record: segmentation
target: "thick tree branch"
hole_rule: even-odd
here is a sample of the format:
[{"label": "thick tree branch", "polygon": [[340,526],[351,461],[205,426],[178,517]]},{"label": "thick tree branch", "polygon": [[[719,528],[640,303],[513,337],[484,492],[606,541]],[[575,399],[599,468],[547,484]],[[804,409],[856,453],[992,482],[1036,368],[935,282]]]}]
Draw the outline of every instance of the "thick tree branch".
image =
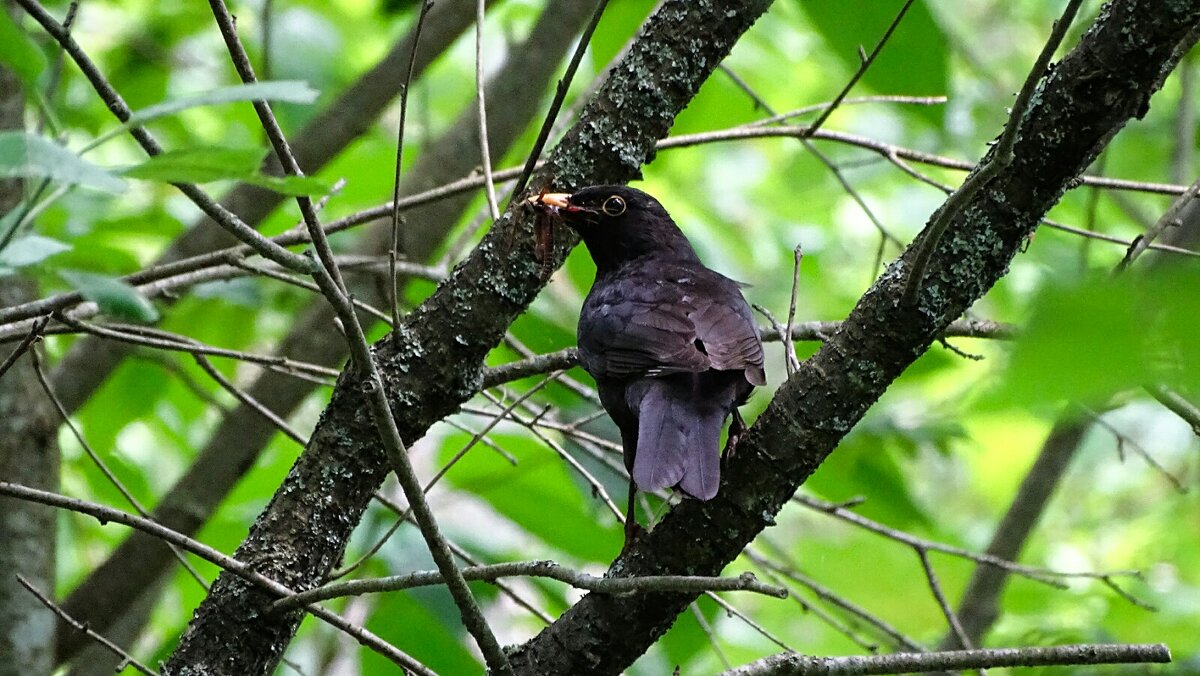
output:
[{"label": "thick tree branch", "polygon": [[[374,121],[394,98],[407,71],[410,56],[414,54],[414,31],[410,31],[395,43],[383,58],[342,93],[295,135],[297,140],[293,150],[298,163],[314,174],[357,138],[369,130]],[[93,339],[85,339],[76,343],[60,362],[54,376],[55,386],[68,410],[73,412],[86,401],[129,352],[128,348]],[[474,0],[439,0],[423,25],[420,48],[416,50],[415,76],[419,76],[470,24],[474,17]],[[228,246],[231,238],[210,219],[202,218],[186,230],[156,261],[160,264],[174,262]],[[221,207],[240,216],[243,222],[255,227],[286,199],[284,195],[248,184],[240,184],[220,200]],[[271,157],[263,168],[268,173],[279,173],[279,166]]]},{"label": "thick tree branch", "polygon": [[[186,473],[160,501],[154,511],[155,519],[187,535],[195,533],[238,480],[248,471],[277,428],[252,408],[242,404],[227,413]],[[489,98],[508,101],[489,116],[493,152],[504,153],[537,112],[537,97],[527,96],[532,89],[546,86],[579,26],[587,19],[590,0],[556,0],[549,5],[530,40],[512,51],[512,55],[489,85]],[[134,533],[68,597],[64,605],[75,616],[87,619],[93,627],[104,628],[120,616],[171,562],[163,545],[153,538]],[[468,174],[478,159],[477,123],[473,110],[466,110],[442,136],[426,147],[404,179],[400,194],[415,195]],[[346,359],[347,346],[333,328],[334,314],[327,303],[317,302],[300,312],[292,332],[282,340],[276,354],[334,367]],[[457,191],[447,199],[402,204],[408,222],[401,232],[404,252],[412,260],[427,260],[471,198]],[[249,395],[277,414],[286,417],[312,392],[314,384],[265,372],[247,388]],[[359,253],[379,254],[390,247],[390,230],[381,223],[367,229],[355,246]],[[386,302],[374,284],[353,289],[359,297],[374,302]],[[73,638],[59,643],[59,659],[68,659],[81,642]],[[436,27],[436,9],[428,16],[423,46]],[[301,162],[308,143],[303,138],[293,147]],[[471,17],[473,3],[460,3]],[[376,218],[383,218],[391,209],[381,210]],[[444,12],[448,4],[438,3],[438,10]]]},{"label": "thick tree branch", "polygon": [[[613,564],[612,575],[711,574],[724,568],[758,532],[769,525],[784,504],[903,370],[925,351],[934,339],[999,279],[1046,212],[1126,122],[1145,113],[1150,99],[1190,42],[1189,32],[1200,23],[1200,6],[1166,0],[1119,0],[1109,3],[1075,49],[1045,78],[1021,127],[1012,163],[995,175],[959,212],[931,256],[916,304],[902,304],[903,282],[915,256],[912,245],[867,292],[839,330],[780,390],[742,442],[724,474],[719,496],[708,502],[684,500],[657,526]],[[617,673],[626,667],[669,627],[694,596],[665,594],[618,599],[591,593],[512,656],[518,673]]]},{"label": "thick tree branch", "polygon": [[[587,183],[628,181],[653,154],[655,142],[666,134],[673,119],[740,36],[767,7],[766,0],[724,1],[669,0],[648,22],[641,35],[619,64],[532,184],[539,188],[553,181],[557,188],[570,189]],[[511,321],[531,302],[544,283],[541,266],[533,254],[530,215],[509,213],[502,217],[476,249],[423,305],[409,315],[393,336],[374,346],[403,438],[411,442],[478,390],[483,357],[499,342]],[[319,583],[340,558],[349,535],[388,469],[357,378],[346,372],[306,450],[238,552],[238,557],[287,585],[304,589]],[[176,662],[177,671],[202,671],[208,665],[243,674],[263,673],[275,663],[296,627],[298,616],[261,616],[271,598],[232,576],[223,575],[197,613],[177,652],[195,657],[186,666]],[[573,240],[560,231],[554,261],[560,264]]]}]

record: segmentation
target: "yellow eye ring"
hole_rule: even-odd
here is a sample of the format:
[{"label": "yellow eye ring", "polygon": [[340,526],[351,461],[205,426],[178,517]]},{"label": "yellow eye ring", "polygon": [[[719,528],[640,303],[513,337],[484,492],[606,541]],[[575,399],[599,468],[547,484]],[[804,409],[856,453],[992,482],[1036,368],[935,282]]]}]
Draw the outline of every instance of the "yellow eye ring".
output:
[{"label": "yellow eye ring", "polygon": [[601,208],[604,213],[611,217],[616,217],[625,213],[627,209],[626,201],[619,196],[613,195],[606,199]]}]

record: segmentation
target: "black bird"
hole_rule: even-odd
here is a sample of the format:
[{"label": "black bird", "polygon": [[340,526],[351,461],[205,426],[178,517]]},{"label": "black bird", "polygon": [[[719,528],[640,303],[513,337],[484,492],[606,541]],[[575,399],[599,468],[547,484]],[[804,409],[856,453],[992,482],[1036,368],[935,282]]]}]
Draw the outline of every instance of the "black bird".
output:
[{"label": "black bird", "polygon": [[677,486],[695,499],[710,500],[718,492],[720,464],[719,438],[726,416],[734,415],[726,448],[730,450],[745,427],[737,409],[756,386],[765,384],[764,355],[759,332],[737,282],[705,267],[684,234],[657,200],[642,191],[623,186],[607,185],[585,188],[573,194],[551,193],[529,197],[530,204],[554,211],[581,236],[596,265],[596,279],[582,307],[578,325],[578,345],[581,365],[596,381],[601,402],[621,431],[625,464],[632,478],[626,521],[627,542],[637,531],[634,502],[636,488],[648,491]]}]

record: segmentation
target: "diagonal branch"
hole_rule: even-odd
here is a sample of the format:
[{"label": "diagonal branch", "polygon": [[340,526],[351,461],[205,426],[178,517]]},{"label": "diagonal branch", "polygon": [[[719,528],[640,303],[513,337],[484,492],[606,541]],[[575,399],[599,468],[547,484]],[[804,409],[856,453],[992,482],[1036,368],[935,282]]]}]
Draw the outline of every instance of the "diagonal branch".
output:
[{"label": "diagonal branch", "polygon": [[[666,134],[673,119],[740,36],[767,7],[766,0],[711,2],[670,0],[654,15],[568,135],[533,182],[538,189],[552,180],[564,190],[588,183],[628,181],[653,154],[655,142]],[[388,390],[402,438],[412,441],[478,390],[483,357],[501,340],[509,324],[527,307],[545,282],[534,256],[531,218],[523,212],[505,214],[475,250],[422,306],[410,313],[390,338],[375,345],[375,359],[387,377]],[[322,580],[342,556],[349,533],[388,470],[366,402],[360,377],[346,372],[308,446],[237,554],[289,586],[307,588]],[[297,615],[265,616],[260,613],[272,599],[236,578],[223,574],[197,612],[175,655],[191,655],[188,669],[203,670],[208,665],[243,674],[263,673],[276,662],[300,619]],[[573,240],[563,231],[556,235],[554,262],[560,265]],[[627,97],[634,90],[652,93],[646,97]]]},{"label": "diagonal branch", "polygon": [[[719,495],[710,502],[682,501],[649,533],[613,563],[611,575],[638,575],[675,573],[710,574],[720,570],[769,524],[795,491],[901,373],[929,347],[934,338],[998,281],[1046,212],[1127,121],[1143,113],[1153,93],[1195,38],[1188,33],[1200,24],[1200,7],[1157,0],[1118,0],[1109,4],[1081,41],[1040,85],[1015,141],[1013,162],[999,171],[958,212],[932,254],[915,304],[903,303],[904,281],[916,255],[912,244],[863,297],[839,330],[779,391],[740,444],[724,475]],[[670,626],[695,595],[665,594],[621,600],[590,593],[557,621],[511,655],[518,673],[616,673],[625,668]]]}]

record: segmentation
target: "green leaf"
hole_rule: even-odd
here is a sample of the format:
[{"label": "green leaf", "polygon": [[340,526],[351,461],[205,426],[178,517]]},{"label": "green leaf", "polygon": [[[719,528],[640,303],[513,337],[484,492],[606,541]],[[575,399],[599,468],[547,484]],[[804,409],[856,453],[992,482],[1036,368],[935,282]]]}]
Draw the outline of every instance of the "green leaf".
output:
[{"label": "green leaf", "polygon": [[320,93],[305,82],[297,80],[269,81],[238,85],[220,88],[172,101],[163,102],[134,112],[126,122],[119,126],[106,132],[84,147],[84,151],[89,150],[135,127],[160,118],[172,115],[191,108],[235,102],[254,101],[282,101],[292,103],[308,104],[314,101]]},{"label": "green leaf", "polygon": [[105,169],[84,160],[75,153],[42,137],[22,132],[6,131],[0,133],[0,178],[43,178],[69,185],[78,185],[114,193],[123,191],[126,183]]},{"label": "green leaf", "polygon": [[[946,95],[949,88],[947,38],[923,2],[914,2],[876,59],[863,75],[862,82],[879,94],[926,95]],[[856,73],[861,64],[859,48],[868,54],[874,49],[903,5],[901,0],[847,3],[841,0],[801,0],[799,3],[832,52],[844,62],[849,73]],[[919,106],[916,111],[938,127],[943,126],[944,106]]]},{"label": "green leaf", "polygon": [[[581,560],[608,561],[620,548],[620,533],[617,522],[601,506],[582,491],[564,463],[551,451],[525,438],[497,433],[490,438],[519,458],[520,465],[514,467],[493,452],[477,447],[459,461],[447,475],[447,480],[456,487],[474,493],[489,503],[499,513],[548,544]],[[440,452],[440,459],[447,460],[469,439],[467,435],[455,434],[448,437]]]},{"label": "green leaf", "polygon": [[123,173],[128,177],[172,183],[182,182],[193,183],[204,183],[221,180],[235,180],[249,183],[290,196],[301,195],[326,194],[333,188],[329,183],[321,179],[305,176],[266,176],[256,172],[265,154],[263,150],[255,148],[244,149],[215,146],[201,146],[193,148],[167,152],[150,158],[141,164],[125,169]]},{"label": "green leaf", "polygon": [[1027,405],[1063,400],[1101,403],[1117,392],[1156,382],[1192,385],[1200,381],[1200,346],[1194,338],[1200,334],[1200,273],[1183,269],[1139,279],[1129,275],[1114,279],[1094,278],[1077,285],[1049,283],[1037,297],[1032,317],[1014,347],[1000,387],[984,402]]},{"label": "green leaf", "polygon": [[141,164],[123,170],[125,176],[171,183],[176,182],[202,183],[220,180],[237,180],[254,173],[265,154],[258,148],[243,149],[214,146],[202,146],[167,152],[151,157]]},{"label": "green leaf", "polygon": [[0,265],[16,268],[24,267],[38,263],[50,257],[71,249],[70,245],[55,239],[34,234],[14,239],[14,240],[0,252]]},{"label": "green leaf", "polygon": [[310,176],[288,176],[284,177],[255,174],[240,179],[246,182],[287,196],[310,195],[323,195],[329,193],[332,189],[332,184],[322,179]]},{"label": "green leaf", "polygon": [[46,68],[47,60],[45,56],[29,37],[13,20],[7,11],[0,11],[0,64],[10,69],[19,76],[27,89],[34,90],[37,86],[37,79]]},{"label": "green leaf", "polygon": [[79,271],[63,271],[59,274],[73,286],[86,298],[96,303],[104,313],[116,318],[145,323],[156,322],[160,315],[150,301],[136,289],[120,279],[104,275]]}]

